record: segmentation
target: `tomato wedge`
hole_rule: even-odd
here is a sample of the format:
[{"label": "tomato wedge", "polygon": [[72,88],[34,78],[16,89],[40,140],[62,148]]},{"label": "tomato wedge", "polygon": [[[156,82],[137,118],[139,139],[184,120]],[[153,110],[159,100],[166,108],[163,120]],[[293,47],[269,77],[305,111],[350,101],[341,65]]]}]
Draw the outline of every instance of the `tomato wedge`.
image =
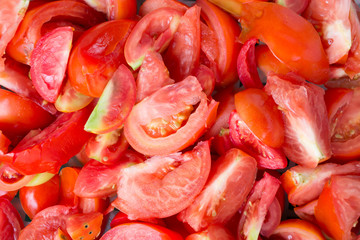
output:
[{"label": "tomato wedge", "polygon": [[116,208],[128,215],[129,219],[140,219],[169,217],[183,210],[191,204],[204,187],[210,171],[211,162],[209,141],[205,142],[199,142],[197,146],[191,151],[182,154],[178,153],[162,156],[157,156],[147,159],[144,163],[129,167],[123,170],[120,176],[117,193]]},{"label": "tomato wedge", "polygon": [[[212,167],[212,171],[207,183],[201,193],[196,198],[192,204],[183,211],[179,213],[178,217],[181,221],[186,222],[197,232],[208,227],[212,224],[216,224],[225,225],[240,208],[250,191],[255,180],[257,169],[257,164],[254,158],[238,149],[233,148],[227,151],[225,155],[218,159]],[[238,188],[241,183],[242,188]]]},{"label": "tomato wedge", "polygon": [[15,35],[9,43],[6,50],[9,55],[14,59],[22,63],[27,64],[29,63],[29,59],[36,43],[41,38],[41,29],[43,24],[49,21],[54,17],[59,16],[67,16],[80,24],[88,28],[105,20],[103,16],[86,4],[74,1],[55,1],[53,2],[49,2],[42,5],[27,12]]},{"label": "tomato wedge", "polygon": [[0,197],[0,231],[0,238],[2,239],[11,240],[15,240],[19,239],[19,237],[20,231],[23,226],[23,223],[21,218],[18,212],[15,207],[11,204],[10,200],[4,197]]},{"label": "tomato wedge", "polygon": [[179,234],[164,227],[159,226],[154,224],[144,223],[126,223],[115,227],[110,230],[103,235],[99,240],[109,240],[118,239],[129,240],[133,239],[142,240],[154,239],[159,240],[169,240],[167,239],[176,240],[182,240],[183,238]]},{"label": "tomato wedge", "polygon": [[122,63],[125,63],[124,52],[124,44],[135,24],[135,21],[129,20],[117,20],[113,21],[108,21],[97,25],[85,32],[76,43],[73,48],[70,57],[68,67],[68,75],[70,83],[75,89],[77,91],[85,95],[96,97],[100,97],[107,83],[114,73]]},{"label": "tomato wedge", "polygon": [[268,46],[264,45],[257,45],[255,50],[256,60],[257,67],[266,75],[271,72],[275,73],[276,74],[284,74],[284,75],[291,71],[286,65],[285,63],[279,61],[274,55],[271,51]]},{"label": "tomato wedge", "polygon": [[98,212],[93,212],[95,213],[86,213],[88,214],[80,213],[74,214],[66,218],[66,230],[69,235],[72,239],[91,240],[95,239],[100,235],[103,218],[103,214]]},{"label": "tomato wedge", "polygon": [[60,167],[64,164],[73,156],[80,151],[81,148],[92,135],[84,131],[83,127],[90,113],[90,108],[86,108],[80,111],[72,113],[65,113],[61,115],[51,124],[35,136],[24,139],[10,152],[0,156],[0,160],[7,163],[20,173],[27,175],[44,172],[57,173]]},{"label": "tomato wedge", "polygon": [[59,95],[64,78],[70,52],[72,45],[73,35],[73,31],[71,27],[60,27],[48,33],[40,38],[36,44],[30,57],[30,75],[35,88],[42,97],[47,101],[54,103]]},{"label": "tomato wedge", "polygon": [[284,63],[294,72],[305,78],[305,79],[314,83],[321,84],[329,80],[329,65],[327,57],[318,34],[312,24],[291,10],[285,7],[275,3],[256,1],[244,3],[233,1],[210,0],[215,3],[240,19],[242,30],[240,37],[242,42],[254,37],[267,44],[273,53],[280,61]]},{"label": "tomato wedge", "polygon": [[[190,76],[182,81],[174,84],[163,87],[139,103],[134,106],[125,123],[124,130],[126,138],[131,146],[137,151],[146,155],[164,155],[179,151],[191,145],[203,134],[207,127],[210,127],[214,120],[218,103],[213,100],[208,104],[207,97],[203,92],[199,82],[195,77]],[[194,105],[198,106],[193,112]],[[169,106],[169,102],[174,103]]]},{"label": "tomato wedge", "polygon": [[187,236],[185,240],[205,240],[212,239],[231,240],[235,240],[235,239],[231,234],[228,229],[220,225],[210,225],[208,228],[203,231],[196,233],[191,234],[188,236]]},{"label": "tomato wedge", "polygon": [[292,161],[304,166],[314,168],[321,162],[325,161],[331,157],[330,130],[327,114],[326,106],[324,98],[325,91],[319,86],[307,82],[300,77],[292,73],[282,76],[274,74],[268,74],[267,83],[265,87],[265,91],[272,96],[275,102],[280,108],[283,114],[283,118],[285,126],[285,140],[282,148],[286,156]]},{"label": "tomato wedge", "polygon": [[135,0],[84,0],[85,2],[98,11],[102,12],[106,14],[108,19],[110,20],[127,19],[131,19],[135,17],[137,8],[137,1]]},{"label": "tomato wedge", "polygon": [[289,239],[310,240],[308,239],[317,240],[325,240],[325,238],[322,234],[320,229],[315,225],[309,222],[303,220],[297,219],[291,219],[281,222],[280,224],[274,232],[270,237],[270,240],[285,240]]}]

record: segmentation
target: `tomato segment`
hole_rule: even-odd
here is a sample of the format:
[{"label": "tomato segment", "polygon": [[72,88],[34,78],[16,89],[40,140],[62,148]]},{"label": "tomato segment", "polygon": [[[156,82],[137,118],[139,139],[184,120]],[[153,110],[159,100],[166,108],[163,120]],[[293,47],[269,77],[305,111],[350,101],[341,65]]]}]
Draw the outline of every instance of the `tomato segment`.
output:
[{"label": "tomato segment", "polygon": [[19,239],[19,237],[20,231],[23,226],[23,223],[21,218],[15,207],[11,204],[10,200],[4,197],[0,197],[0,238],[3,239],[11,240],[15,240]]},{"label": "tomato segment", "polygon": [[293,239],[306,240],[310,239],[317,240],[325,240],[324,236],[322,234],[320,229],[316,226],[306,221],[298,219],[291,219],[281,222],[280,224],[270,237],[270,240],[280,240]]},{"label": "tomato segment", "polygon": [[90,240],[94,239],[100,235],[103,218],[103,214],[102,214],[98,212],[93,212],[95,213],[80,214],[80,213],[69,216],[66,220],[66,230],[67,232],[73,240],[79,239],[80,240]]},{"label": "tomato segment", "polygon": [[[148,159],[143,163],[127,168],[123,170],[118,183],[118,196],[115,207],[128,215],[129,219],[140,219],[169,217],[185,209],[195,198],[201,191],[205,184],[209,174],[211,162],[210,155],[209,142],[200,142],[194,149],[181,155],[178,153],[162,156],[155,156]],[[142,206],[140,210],[138,206]]]},{"label": "tomato segment", "polygon": [[65,73],[72,44],[73,35],[73,31],[71,27],[60,27],[48,33],[38,40],[30,57],[30,75],[35,88],[42,97],[46,100],[53,103],[55,102],[60,92]]}]

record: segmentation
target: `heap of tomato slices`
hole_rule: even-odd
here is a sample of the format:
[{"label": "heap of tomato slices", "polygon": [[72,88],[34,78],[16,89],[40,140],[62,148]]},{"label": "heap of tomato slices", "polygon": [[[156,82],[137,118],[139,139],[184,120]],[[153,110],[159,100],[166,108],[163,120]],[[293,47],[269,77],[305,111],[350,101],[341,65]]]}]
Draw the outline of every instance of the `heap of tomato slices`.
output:
[{"label": "heap of tomato slices", "polygon": [[139,4],[134,0],[0,0],[0,239],[14,240],[53,239],[109,240],[116,239],[264,239],[347,240],[360,239],[360,113],[360,10],[353,0],[276,0],[271,2],[250,0],[198,0],[185,4],[176,0],[146,0]]}]

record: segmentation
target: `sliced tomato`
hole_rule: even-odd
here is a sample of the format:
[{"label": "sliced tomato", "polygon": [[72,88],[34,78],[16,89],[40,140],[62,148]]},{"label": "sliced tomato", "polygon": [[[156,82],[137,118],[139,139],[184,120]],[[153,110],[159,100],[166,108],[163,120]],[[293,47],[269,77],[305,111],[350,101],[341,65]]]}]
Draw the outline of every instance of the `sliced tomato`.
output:
[{"label": "sliced tomato", "polygon": [[49,126],[33,137],[23,140],[10,152],[4,155],[0,155],[0,160],[7,163],[20,173],[27,175],[45,172],[53,173],[57,173],[62,165],[66,163],[70,158],[80,151],[82,147],[92,135],[83,130],[84,125],[90,113],[90,109],[87,108],[73,113],[65,113],[61,115],[51,124]]},{"label": "sliced tomato", "polygon": [[258,74],[257,69],[255,51],[255,45],[258,39],[254,38],[250,38],[252,39],[247,40],[241,48],[237,59],[237,70],[239,77],[239,79],[245,88],[257,88],[262,89],[263,85]]},{"label": "sliced tomato", "polygon": [[310,239],[317,240],[325,240],[325,238],[322,234],[320,229],[315,225],[309,222],[303,220],[297,219],[290,219],[288,220],[282,221],[275,231],[274,232],[270,237],[270,240],[280,240],[293,239],[306,240]]},{"label": "sliced tomato", "polygon": [[195,69],[199,66],[200,52],[200,14],[201,8],[195,5],[193,7],[189,8],[181,18],[180,21],[179,26],[174,34],[173,38],[165,54],[164,59],[165,63],[169,70],[171,77],[177,81],[181,81],[186,77],[193,73],[194,69]]},{"label": "sliced tomato", "polygon": [[29,66],[20,63],[14,60],[9,57],[8,56],[5,62],[5,67],[3,71],[0,71],[0,85],[5,88],[23,97],[30,99],[45,110],[52,114],[56,114],[57,111],[53,104],[45,101],[44,100],[35,89],[31,80],[29,77],[29,73],[30,69]]},{"label": "sliced tomato", "polygon": [[130,34],[126,42],[124,51],[126,60],[129,65],[135,70],[139,68],[142,63],[144,58],[147,51],[151,50],[159,52],[163,52],[168,46],[173,38],[173,36],[179,26],[180,20],[182,13],[176,9],[168,8],[161,8],[153,11],[145,16],[138,22],[133,30]]},{"label": "sliced tomato", "polygon": [[18,212],[15,207],[11,204],[10,200],[4,197],[0,197],[0,238],[3,239],[11,240],[15,240],[19,239],[19,237],[20,231],[23,226],[23,223],[21,218]]},{"label": "sliced tomato", "polygon": [[[208,104],[206,95],[202,91],[201,85],[195,77],[190,76],[180,82],[163,87],[153,94],[134,106],[130,114],[125,123],[124,130],[126,138],[131,146],[140,153],[147,155],[164,155],[179,151],[191,145],[203,134],[207,127],[211,126],[214,120],[218,103],[213,100]],[[198,107],[193,111],[195,105]],[[169,102],[174,103],[169,106]]]},{"label": "sliced tomato", "polygon": [[[79,38],[87,29],[79,24],[77,24],[70,21],[72,20],[67,20],[65,16],[63,19],[61,17],[57,17],[53,20],[49,20],[51,21],[44,23],[42,27],[41,28],[41,36],[43,36],[57,28],[64,27],[71,27],[73,31],[73,42],[76,42]],[[73,1],[75,0],[70,0]]]},{"label": "sliced tomato", "polygon": [[115,164],[120,161],[122,156],[127,150],[129,145],[123,133],[123,130],[117,129],[108,133],[94,136],[87,142],[85,151],[89,158],[94,159],[104,164],[110,165]]},{"label": "sliced tomato", "polygon": [[169,239],[176,240],[182,240],[183,238],[179,234],[164,227],[152,224],[146,223],[132,223],[127,223],[119,225],[105,233],[99,240],[106,240],[121,239],[128,240],[132,239],[145,240],[150,239],[165,240]]},{"label": "sliced tomato", "polygon": [[88,240],[92,240],[96,238],[100,235],[102,222],[103,220],[103,214],[98,212],[93,212],[95,213],[86,213],[88,214],[81,213],[73,214],[67,217],[66,222],[66,230],[69,235],[70,235],[71,239]]},{"label": "sliced tomato", "polygon": [[0,190],[5,191],[13,191],[17,190],[21,188],[27,184],[33,179],[34,175],[23,175],[19,173],[15,170],[7,165],[2,163],[0,166]]},{"label": "sliced tomato", "polygon": [[201,85],[203,90],[207,96],[211,96],[215,87],[216,80],[214,72],[208,67],[206,65],[200,64],[199,67],[194,70],[194,76],[197,78]]},{"label": "sliced tomato", "polygon": [[62,168],[59,174],[60,180],[59,202],[59,204],[69,206],[77,206],[79,200],[77,196],[75,195],[74,190],[75,184],[79,174],[80,170],[80,169],[72,167],[64,167],[66,168]]},{"label": "sliced tomato", "polygon": [[143,164],[139,164],[122,170],[118,184],[116,208],[128,215],[129,219],[136,219],[159,218],[168,217],[180,212],[190,205],[201,191],[205,184],[210,171],[211,159],[210,155],[209,142],[200,142],[193,150],[183,154],[175,153],[163,156],[157,156],[147,159]]},{"label": "sliced tomato", "polygon": [[71,237],[65,232],[63,232],[59,227],[56,233],[55,232],[54,240],[71,240]]},{"label": "sliced tomato", "polygon": [[288,200],[291,204],[296,205],[303,205],[309,202],[318,198],[322,190],[326,183],[331,177],[333,175],[360,174],[360,164],[357,162],[351,162],[343,165],[340,165],[332,163],[328,163],[322,164],[314,168],[308,168],[300,166],[296,166],[291,168],[284,173],[281,177],[282,185],[284,189],[288,195]]},{"label": "sliced tomato", "polygon": [[311,222],[316,223],[315,214],[315,207],[316,207],[318,203],[318,199],[316,199],[302,206],[301,206],[294,208],[294,211],[297,216],[303,220],[305,220]]},{"label": "sliced tomato", "polygon": [[280,61],[284,63],[294,72],[305,78],[307,80],[319,84],[325,83],[329,78],[329,64],[319,36],[315,29],[310,23],[290,9],[275,3],[256,1],[246,3],[242,3],[235,1],[230,1],[233,5],[229,4],[228,1],[216,0],[211,0],[231,13],[240,19],[242,30],[240,39],[243,43],[250,38],[255,37],[267,44],[273,53]]},{"label": "sliced tomato", "polygon": [[107,83],[114,73],[122,63],[125,63],[124,52],[124,44],[135,24],[135,22],[131,20],[118,20],[114,21],[108,21],[98,25],[90,29],[84,33],[74,46],[71,53],[68,66],[68,75],[70,83],[75,89],[77,91],[85,95],[96,97],[100,97]]},{"label": "sliced tomato", "polygon": [[89,213],[104,212],[108,209],[110,202],[108,198],[94,197],[96,198],[79,198],[79,202],[78,206],[79,210],[83,213]]},{"label": "sliced tomato", "polygon": [[160,54],[156,52],[152,51],[148,51],[146,54],[142,64],[139,71],[136,82],[137,92],[137,97],[136,102],[140,102],[141,100],[155,92],[162,87],[174,83],[174,80],[170,79],[168,70],[166,67]]},{"label": "sliced tomato", "polygon": [[220,156],[226,153],[230,149],[235,147],[233,143],[232,142],[230,135],[230,131],[229,128],[222,128],[219,133],[218,135],[214,136],[211,143],[212,150],[216,152]]},{"label": "sliced tomato", "polygon": [[7,153],[10,145],[11,143],[11,142],[5,135],[5,133],[4,135],[0,129],[0,152],[3,154]]},{"label": "sliced tomato", "polygon": [[92,102],[94,98],[80,93],[74,89],[71,85],[69,80],[65,79],[65,84],[59,94],[58,98],[56,99],[55,106],[58,111],[63,112],[74,112],[86,107],[88,105]]},{"label": "sliced tomato", "polygon": [[217,66],[217,69],[219,72],[216,84],[223,87],[235,82],[237,79],[236,61],[240,48],[240,44],[236,40],[240,33],[240,29],[236,21],[230,16],[215,5],[206,0],[197,0],[196,4],[201,7],[202,11],[202,16],[207,24],[214,32],[217,40],[218,52],[219,55],[214,60]]},{"label": "sliced tomato", "polygon": [[360,176],[332,176],[325,186],[319,197],[318,202],[315,208],[315,218],[324,231],[336,240],[344,239],[351,239],[351,230],[356,224],[360,215]]},{"label": "sliced tomato", "polygon": [[[111,228],[115,227],[121,224],[132,222],[136,222],[138,220],[130,220],[126,214],[119,211],[114,217],[110,223]],[[165,224],[162,219],[154,218],[150,219],[143,219],[139,221],[155,224],[158,225],[165,226]]]},{"label": "sliced tomato", "polygon": [[86,131],[98,134],[108,133],[116,129],[121,128],[135,103],[136,99],[136,85],[134,77],[128,68],[124,65],[120,65],[118,69],[114,73],[114,74],[108,82],[94,109],[88,119],[84,127]]},{"label": "sliced tomato", "polygon": [[4,1],[3,0],[2,4],[0,15],[0,71],[4,70],[4,61],[3,56],[5,52],[6,47],[15,34],[17,28],[24,16],[28,7],[30,0],[16,0],[8,2]]},{"label": "sliced tomato", "polygon": [[330,129],[324,97],[325,91],[319,86],[306,82],[300,77],[291,73],[286,75],[281,76],[273,74],[268,75],[267,83],[265,87],[265,91],[272,96],[275,102],[280,108],[283,114],[283,118],[285,126],[285,140],[282,148],[286,156],[292,161],[301,165],[314,168],[321,162],[325,161],[331,157],[330,134]]},{"label": "sliced tomato", "polygon": [[278,196],[276,196],[270,205],[268,209],[268,211],[261,227],[260,234],[268,238],[275,230],[280,223],[281,222],[282,212],[283,207],[281,205],[277,197]]},{"label": "sliced tomato", "polygon": [[22,187],[19,191],[19,196],[22,207],[24,211],[30,219],[33,219],[36,214],[42,210],[46,208],[57,204],[59,199],[59,194],[60,190],[59,186],[60,180],[59,182],[59,177],[60,176],[56,175],[48,181],[44,183],[37,186],[27,187],[28,186]]},{"label": "sliced tomato", "polygon": [[260,233],[261,228],[264,221],[269,208],[275,198],[277,192],[280,185],[280,181],[276,178],[265,172],[262,179],[256,182],[255,183],[248,197],[246,204],[242,210],[242,214],[239,222],[238,229],[238,236],[241,236],[246,239],[248,238],[257,239]]},{"label": "sliced tomato", "polygon": [[70,18],[74,21],[88,28],[97,24],[105,20],[103,16],[86,4],[74,1],[56,1],[52,2],[49,2],[27,12],[15,35],[9,43],[6,50],[9,55],[14,59],[22,63],[27,64],[29,63],[29,59],[36,43],[41,38],[41,29],[43,24],[49,21],[54,17],[59,16],[66,16]]},{"label": "sliced tomato", "polygon": [[277,148],[272,148],[265,144],[256,137],[251,131],[244,121],[240,117],[234,109],[230,116],[229,122],[230,138],[235,147],[241,149],[249,154],[255,158],[258,164],[258,168],[275,169],[284,169],[287,165],[287,160],[284,154],[281,149]]},{"label": "sliced tomato", "polygon": [[203,231],[196,233],[190,234],[192,235],[187,236],[185,240],[205,240],[212,239],[231,240],[235,240],[235,239],[228,230],[224,227],[220,225],[210,225],[208,228]]},{"label": "sliced tomato", "polygon": [[234,98],[236,110],[240,117],[245,123],[249,127],[250,131],[256,135],[263,143],[271,147],[277,148],[281,147],[284,141],[284,123],[282,119],[282,114],[278,107],[274,101],[271,96],[267,95],[266,92],[260,89],[251,88],[239,92],[235,94]]},{"label": "sliced tomato", "polygon": [[188,6],[181,2],[176,0],[147,0],[143,2],[139,9],[139,14],[140,16],[144,16],[149,13],[157,9],[167,7],[173,8],[178,10],[184,13],[188,8]]},{"label": "sliced tomato", "polygon": [[[357,159],[360,154],[359,143],[360,145],[360,131],[355,123],[360,118],[360,114],[357,113],[360,101],[360,89],[359,87],[352,90],[344,90],[343,94],[341,94],[340,90],[336,90],[337,96],[332,97],[332,101],[328,102],[328,106],[338,110],[335,113],[337,118],[335,120],[331,141],[331,145],[333,152],[334,157],[338,159],[348,160]],[[346,92],[350,92],[347,95]],[[339,106],[337,105],[342,104]]]},{"label": "sliced tomato", "polygon": [[268,46],[264,45],[257,45],[256,48],[255,52],[256,58],[256,63],[259,69],[266,75],[270,72],[273,72],[277,74],[286,74],[291,71],[286,65],[286,64],[278,60],[271,51]]},{"label": "sliced tomato", "polygon": [[[121,169],[128,167],[135,164],[143,162],[143,158],[133,151],[127,150],[120,161],[113,165],[105,165],[95,160],[90,160],[81,170],[77,179],[74,190],[75,194],[80,197],[105,197],[110,195],[116,192],[116,188],[120,174]],[[91,184],[89,184],[89,179],[92,179]]]},{"label": "sliced tomato", "polygon": [[106,14],[108,19],[111,20],[127,19],[131,19],[135,17],[137,8],[137,1],[135,0],[84,0],[86,3],[98,11],[102,12]]},{"label": "sliced tomato", "polygon": [[54,119],[54,117],[29,99],[19,96],[9,91],[0,88],[0,128],[3,133],[15,144],[23,137],[32,129],[43,128],[50,124]]},{"label": "sliced tomato", "polygon": [[276,3],[288,8],[292,10],[300,15],[304,12],[304,10],[308,7],[310,0],[275,0]]},{"label": "sliced tomato", "polygon": [[67,217],[77,212],[77,210],[73,208],[60,205],[54,205],[56,206],[49,207],[43,210],[36,215],[29,225],[28,225],[20,232],[19,240],[47,239],[53,239],[54,235],[58,234],[58,228],[66,230],[66,221]]},{"label": "sliced tomato", "polygon": [[310,1],[308,6],[303,14],[304,17],[314,24],[322,39],[323,45],[330,64],[337,63],[345,63],[347,59],[348,53],[352,45],[351,26],[349,17],[351,1],[349,0],[328,1],[322,0],[318,0],[314,1]]},{"label": "sliced tomato", "polygon": [[[192,204],[180,213],[178,217],[181,221],[186,222],[197,232],[206,228],[213,224],[225,225],[240,208],[244,202],[252,187],[255,180],[257,169],[257,164],[254,158],[253,158],[241,150],[233,148],[226,152],[226,154],[220,158],[216,160],[215,165],[212,166],[212,171],[206,185],[200,194],[195,199]],[[242,188],[238,188],[241,183]]]},{"label": "sliced tomato", "polygon": [[70,52],[72,45],[73,31],[71,27],[60,27],[48,33],[40,38],[37,42],[30,57],[30,75],[35,88],[42,97],[47,101],[54,103],[59,95],[64,78]]}]

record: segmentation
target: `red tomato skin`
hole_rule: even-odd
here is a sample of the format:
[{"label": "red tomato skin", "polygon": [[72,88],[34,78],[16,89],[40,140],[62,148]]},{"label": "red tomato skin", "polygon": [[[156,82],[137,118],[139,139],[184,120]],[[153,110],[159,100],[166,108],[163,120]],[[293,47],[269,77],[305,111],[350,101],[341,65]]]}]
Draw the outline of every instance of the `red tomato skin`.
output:
[{"label": "red tomato skin", "polygon": [[325,238],[322,234],[320,229],[315,225],[309,222],[303,220],[297,219],[287,219],[289,220],[282,221],[280,224],[270,237],[269,239],[272,240],[280,240],[293,239],[306,240],[310,239],[319,240],[325,240]]},{"label": "red tomato skin", "polygon": [[70,206],[77,206],[79,200],[77,196],[75,195],[74,190],[75,183],[80,171],[80,169],[79,168],[71,167],[64,167],[66,168],[62,168],[59,174],[60,180],[59,200],[59,204],[61,205]]},{"label": "red tomato skin", "polygon": [[72,157],[81,150],[82,147],[93,134],[88,133],[83,130],[84,125],[90,113],[90,108],[86,108],[80,111],[72,113],[63,113],[51,124],[34,137],[24,140],[19,144],[10,152],[4,155],[0,155],[0,159],[8,163],[21,174],[28,175],[45,172],[56,173],[58,172],[60,167],[68,161]]},{"label": "red tomato skin", "polygon": [[217,40],[218,52],[219,54],[216,59],[214,59],[218,73],[217,75],[216,84],[218,86],[224,87],[233,83],[237,80],[237,75],[236,62],[237,58],[240,48],[241,44],[238,42],[236,40],[240,33],[240,28],[236,21],[229,15],[215,5],[206,0],[197,0],[196,4],[201,7],[202,11],[202,16],[207,24],[214,32]]},{"label": "red tomato skin", "polygon": [[304,79],[292,73],[285,75],[268,74],[267,83],[264,89],[268,94],[272,96],[275,102],[282,111],[285,129],[285,139],[282,148],[286,156],[292,161],[301,165],[312,168],[316,167],[319,163],[325,161],[332,156],[330,141],[330,129],[324,97],[325,91],[320,87],[311,83],[307,83]]},{"label": "red tomato skin", "polygon": [[54,117],[29,99],[19,96],[11,92],[4,89],[0,89],[0,107],[1,111],[0,116],[0,128],[5,135],[12,141],[14,145],[24,136],[32,129],[44,128],[54,120]]},{"label": "red tomato skin", "polygon": [[255,158],[258,164],[258,168],[267,169],[284,169],[287,165],[287,160],[284,154],[281,149],[277,148],[272,148],[265,144],[261,141],[253,134],[245,123],[240,117],[235,110],[231,113],[229,121],[230,138],[234,146],[246,152]]},{"label": "red tomato skin", "polygon": [[11,142],[5,135],[5,133],[4,135],[0,129],[0,152],[3,153],[3,154],[8,152],[8,149],[11,143]]},{"label": "red tomato skin", "polygon": [[33,219],[36,214],[42,210],[46,208],[57,204],[59,200],[60,191],[59,184],[59,177],[60,176],[56,175],[48,181],[44,183],[37,186],[28,187],[24,187],[19,190],[19,196],[21,204],[23,209],[30,219]]},{"label": "red tomato skin", "polygon": [[43,36],[38,40],[30,57],[30,75],[35,88],[42,97],[47,101],[54,103],[56,100],[60,92],[64,78],[73,39],[73,29],[70,27],[59,27]]},{"label": "red tomato skin", "polygon": [[212,239],[231,240],[235,240],[235,239],[231,234],[228,229],[220,225],[210,225],[208,228],[201,232],[191,234],[188,236],[187,236],[185,240],[205,240]]},{"label": "red tomato skin", "polygon": [[[212,224],[225,225],[238,210],[244,202],[252,187],[255,180],[257,169],[257,164],[254,158],[238,149],[232,148],[223,156],[216,160],[215,164],[213,166],[207,183],[202,191],[196,198],[193,203],[184,210],[178,214],[178,219],[189,224],[196,232],[208,227]],[[242,187],[241,190],[237,188],[240,183]]]},{"label": "red tomato skin", "polygon": [[103,235],[100,239],[101,240],[123,239],[126,240],[134,239],[143,240],[151,239],[158,240],[182,240],[183,238],[179,234],[168,229],[163,227],[152,224],[146,223],[139,223],[133,222],[135,223],[127,223],[119,225],[113,228]]},{"label": "red tomato skin", "polygon": [[171,216],[185,209],[195,198],[201,191],[205,184],[210,172],[211,159],[209,145],[211,143],[207,142],[199,142],[194,149],[181,155],[178,153],[162,156],[156,156],[147,160],[142,164],[137,165],[124,169],[121,175],[118,183],[117,198],[115,207],[128,215],[129,219],[133,220],[137,219],[162,218]]},{"label": "red tomato skin", "polygon": [[[76,43],[73,48],[70,57],[68,67],[68,75],[70,83],[75,89],[77,91],[85,95],[95,97],[100,97],[107,83],[119,66],[123,63],[125,63],[124,52],[124,44],[136,22],[131,20],[116,20],[114,21],[108,21],[95,26],[84,33]],[[115,29],[119,29],[122,31],[115,31]]]},{"label": "red tomato skin", "polygon": [[106,210],[109,206],[110,202],[108,198],[103,198],[97,197],[95,198],[79,198],[78,209],[79,207],[80,212],[85,213],[92,213],[99,212],[101,213],[106,211]]},{"label": "red tomato skin", "polygon": [[259,138],[259,140],[270,147],[276,148],[280,148],[284,141],[284,123],[282,118],[282,114],[278,107],[274,101],[271,96],[267,95],[265,91],[255,88],[252,88],[236,93],[234,97],[235,105],[237,112],[243,121],[244,121],[251,131],[253,133]]},{"label": "red tomato skin", "polygon": [[252,38],[248,40],[247,40],[241,48],[237,59],[237,70],[239,77],[240,82],[242,83],[245,88],[257,88],[262,89],[263,85],[258,74],[257,69],[255,53],[255,44],[257,43],[257,39],[256,38]]},{"label": "red tomato skin", "polygon": [[266,75],[271,72],[273,72],[277,74],[284,74],[284,75],[291,71],[286,65],[286,64],[278,60],[271,51],[268,46],[264,45],[257,45],[255,49],[256,60],[256,64],[259,69]]},{"label": "red tomato skin", "polygon": [[71,18],[72,17],[85,26],[89,27],[97,24],[105,20],[103,15],[98,13],[86,4],[74,1],[57,1],[53,2],[49,2],[27,12],[15,35],[8,45],[6,51],[12,58],[24,64],[28,64],[31,53],[36,43],[41,38],[41,29],[42,25],[50,20],[54,17],[61,15],[65,15]]},{"label": "red tomato skin", "polygon": [[5,197],[1,196],[0,199],[0,237],[1,239],[12,240],[16,240],[20,237],[19,236],[21,230],[24,226],[23,222],[18,212],[15,207],[11,204],[10,200]]}]

